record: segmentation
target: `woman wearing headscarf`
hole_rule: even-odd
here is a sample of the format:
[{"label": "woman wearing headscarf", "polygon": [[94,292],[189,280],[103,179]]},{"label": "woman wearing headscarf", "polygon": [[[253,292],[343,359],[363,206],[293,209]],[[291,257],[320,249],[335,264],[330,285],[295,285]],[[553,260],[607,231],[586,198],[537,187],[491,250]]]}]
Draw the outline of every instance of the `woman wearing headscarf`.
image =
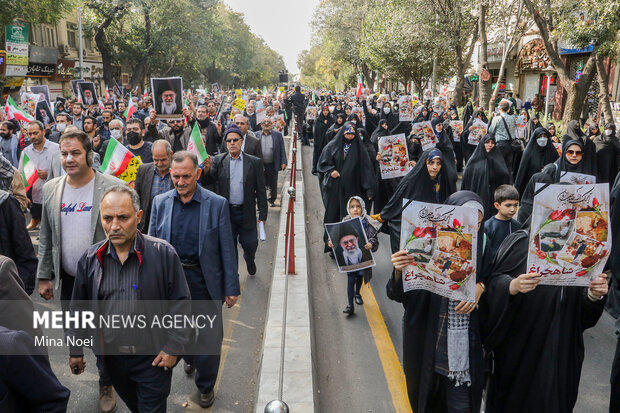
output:
[{"label": "woman wearing headscarf", "polygon": [[336,116],[339,114],[343,114],[345,113],[342,103],[339,101],[338,101],[335,106],[332,112],[333,115]]},{"label": "woman wearing headscarf", "polygon": [[390,240],[393,253],[399,249],[401,222],[401,216],[404,199],[433,203],[443,203],[447,197],[456,191],[456,184],[457,178],[456,171],[447,167],[451,162],[454,166],[453,152],[446,153],[443,148],[435,147],[424,152],[417,163],[398,185],[392,196],[379,215],[380,221],[389,223]]},{"label": "woman wearing headscarf", "polygon": [[[606,308],[611,315],[617,318],[620,312],[620,242],[612,242],[612,247],[609,260],[607,266],[611,271],[612,278]],[[620,411],[620,337],[616,341],[616,348],[611,371],[611,390],[609,412],[615,412]],[[610,228],[613,236],[617,239],[620,235],[620,172],[615,179],[610,195],[610,217]]]},{"label": "woman wearing headscarf", "polygon": [[427,107],[425,105],[415,119],[413,123],[415,123],[427,121],[429,120],[431,115]]},{"label": "woman wearing headscarf", "polygon": [[312,166],[312,173],[316,175],[316,166],[321,153],[327,143],[326,136],[327,131],[335,121],[335,117],[329,112],[329,106],[323,106],[314,123],[313,130],[314,142]]},{"label": "woman wearing headscarf", "polygon": [[616,127],[614,123],[609,123],[605,125],[603,133],[596,136],[593,140],[596,150],[597,183],[610,183],[610,187],[620,167],[620,143],[616,134]]},{"label": "woman wearing headscarf", "polygon": [[335,116],[335,121],[328,129],[325,135],[325,141],[324,145],[326,146],[336,135],[341,129],[345,122],[345,116],[343,113],[339,113],[339,114]]},{"label": "woman wearing headscarf", "polygon": [[[358,135],[353,122],[347,122],[340,130],[333,140],[327,144],[320,157],[317,166],[317,170],[324,175],[323,187],[325,210],[324,223],[333,223],[338,222],[347,214],[346,207],[347,201],[353,196],[360,196],[372,199],[374,195],[375,179],[373,168],[366,149]],[[330,251],[326,243],[325,252]],[[328,237],[325,233],[325,243]]]},{"label": "woman wearing headscarf", "polygon": [[583,331],[596,324],[603,311],[607,286],[604,274],[593,277],[589,287],[571,287],[539,285],[540,274],[528,273],[527,265],[529,229],[522,229],[509,235],[499,247],[486,283],[485,306],[481,305],[484,320],[482,324],[484,349],[494,354],[494,370],[487,388],[485,413],[498,413],[547,412],[551,413],[572,412],[577,398],[584,353]]},{"label": "woman wearing headscarf", "polygon": [[593,140],[597,137],[601,135],[601,132],[599,126],[597,122],[593,122],[593,123],[589,125],[587,131],[586,135],[588,139]]},{"label": "woman wearing headscarf", "polygon": [[566,133],[562,140],[563,145],[566,141],[573,140],[581,140],[584,146],[583,156],[583,160],[589,165],[593,165],[596,161],[596,149],[595,145],[582,131],[578,121],[574,120],[568,121]]},{"label": "woman wearing headscarf", "polygon": [[516,177],[515,186],[519,192],[519,194],[523,194],[526,186],[529,181],[534,174],[540,172],[546,165],[556,161],[558,158],[558,154],[555,148],[547,130],[539,126],[534,132],[523,153]]},{"label": "woman wearing headscarf", "polygon": [[[540,122],[538,114],[534,114],[527,121],[526,125],[521,132],[521,137],[527,144],[531,138],[537,128],[542,126]],[[527,113],[527,111],[524,112]]]},{"label": "woman wearing headscarf", "polygon": [[399,116],[398,111],[393,110],[390,102],[385,102],[382,107],[379,116],[379,121],[383,119],[387,121],[388,128],[391,132],[398,125],[399,121]]},{"label": "woman wearing headscarf", "polygon": [[476,412],[480,411],[484,378],[484,372],[480,325],[477,304],[485,288],[486,277],[483,272],[490,264],[489,254],[485,254],[485,236],[482,225],[484,212],[480,197],[469,191],[459,191],[447,198],[444,204],[469,207],[477,210],[479,222],[476,269],[476,302],[472,303],[455,301],[425,290],[415,290],[403,292],[401,272],[404,267],[411,264],[411,258],[405,249],[392,254],[394,272],[388,283],[388,297],[402,303],[405,311],[403,319],[403,366],[411,408],[416,412]]},{"label": "woman wearing headscarf", "polygon": [[[373,173],[376,177],[377,172],[379,169],[379,165],[376,159],[376,154],[377,152],[375,146],[372,142],[367,132],[364,128],[357,128],[357,133],[367,153],[373,168]],[[373,199],[376,201],[377,197],[379,183],[375,178],[375,185],[373,189],[374,198],[372,199],[364,198],[365,204],[371,211],[373,207]]]},{"label": "woman wearing headscarf", "polygon": [[479,195],[485,208],[486,213],[485,220],[496,214],[497,212],[494,206],[494,197],[495,189],[501,185],[512,183],[512,179],[505,164],[504,159],[495,144],[495,137],[490,134],[486,134],[481,140],[465,168],[461,188],[463,190],[469,190]]},{"label": "woman wearing headscarf", "polygon": [[468,101],[466,104],[463,114],[463,125],[465,125],[468,123],[472,116],[474,111],[472,102]]},{"label": "woman wearing headscarf", "polygon": [[558,143],[560,142],[558,137],[556,134],[556,126],[552,123],[548,123],[545,127],[549,133],[549,136],[552,141],[556,143]]},{"label": "woman wearing headscarf", "polygon": [[536,173],[531,177],[522,195],[517,220],[522,223],[525,223],[532,213],[533,203],[533,199],[536,193],[536,183],[546,183],[551,184],[560,182],[562,176],[567,172],[591,175],[596,175],[596,165],[592,162],[588,162],[584,157],[584,145],[581,139],[576,140],[567,140],[563,144],[562,156],[558,158],[555,162],[547,165],[543,168],[542,172]]},{"label": "woman wearing headscarf", "polygon": [[463,155],[465,162],[467,162],[473,153],[476,148],[476,145],[469,144],[468,138],[470,133],[469,129],[473,123],[477,119],[488,124],[488,120],[484,112],[480,111],[475,111],[472,116],[469,120],[467,124],[464,124],[463,132],[461,138],[461,144]]}]

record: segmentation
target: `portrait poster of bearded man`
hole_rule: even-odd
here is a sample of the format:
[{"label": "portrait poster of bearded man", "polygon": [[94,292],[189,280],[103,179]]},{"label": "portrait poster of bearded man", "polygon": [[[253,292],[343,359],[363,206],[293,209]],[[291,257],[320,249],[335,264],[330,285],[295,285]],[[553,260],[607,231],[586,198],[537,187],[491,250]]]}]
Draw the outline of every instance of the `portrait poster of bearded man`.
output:
[{"label": "portrait poster of bearded man", "polygon": [[49,105],[47,101],[44,100],[37,102],[35,114],[36,119],[42,122],[46,126],[55,122],[52,112]]},{"label": "portrait poster of bearded man", "polygon": [[159,118],[166,120],[177,119],[182,119],[183,99],[183,81],[181,77],[169,77],[167,78],[151,78],[151,89],[153,92],[153,99],[154,107]]},{"label": "portrait poster of bearded man", "polygon": [[94,83],[90,82],[81,82],[77,84],[82,102],[84,105],[89,106],[98,103],[98,99]]},{"label": "portrait poster of bearded man", "polygon": [[337,223],[325,224],[325,227],[333,246],[334,253],[339,270],[342,273],[359,270],[375,266],[376,264],[372,252],[363,247],[368,241],[360,217],[351,218]]}]

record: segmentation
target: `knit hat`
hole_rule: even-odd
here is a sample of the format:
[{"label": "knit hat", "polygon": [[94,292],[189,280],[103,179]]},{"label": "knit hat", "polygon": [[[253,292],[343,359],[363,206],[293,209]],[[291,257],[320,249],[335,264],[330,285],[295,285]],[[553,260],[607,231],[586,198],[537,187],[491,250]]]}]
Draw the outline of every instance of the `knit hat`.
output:
[{"label": "knit hat", "polygon": [[228,134],[233,133],[237,134],[242,138],[245,136],[237,125],[233,123],[227,128],[225,132],[224,139],[226,139]]}]

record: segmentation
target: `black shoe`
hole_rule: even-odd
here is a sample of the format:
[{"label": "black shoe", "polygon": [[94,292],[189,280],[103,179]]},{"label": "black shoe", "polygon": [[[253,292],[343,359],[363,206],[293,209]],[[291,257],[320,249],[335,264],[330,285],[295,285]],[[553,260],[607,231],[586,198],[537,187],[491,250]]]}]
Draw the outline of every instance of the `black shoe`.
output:
[{"label": "black shoe", "polygon": [[329,251],[329,254],[330,258],[335,259],[335,257],[333,251]]},{"label": "black shoe", "polygon": [[200,399],[199,403],[200,407],[204,408],[208,408],[212,406],[215,398],[214,392],[213,390],[205,394],[200,393]]},{"label": "black shoe", "polygon": [[247,267],[247,270],[250,276],[254,276],[255,275],[257,270],[256,265],[254,261],[246,263]]},{"label": "black shoe", "polygon": [[355,297],[355,303],[359,305],[363,305],[363,300],[360,294],[356,294]]},{"label": "black shoe", "polygon": [[194,373],[195,369],[195,365],[185,362],[184,365],[184,370],[187,375],[191,375]]},{"label": "black shoe", "polygon": [[273,201],[269,201],[270,208],[271,207],[275,207],[275,202]]},{"label": "black shoe", "polygon": [[343,312],[344,313],[350,315],[354,314],[354,307],[352,306],[347,306]]}]

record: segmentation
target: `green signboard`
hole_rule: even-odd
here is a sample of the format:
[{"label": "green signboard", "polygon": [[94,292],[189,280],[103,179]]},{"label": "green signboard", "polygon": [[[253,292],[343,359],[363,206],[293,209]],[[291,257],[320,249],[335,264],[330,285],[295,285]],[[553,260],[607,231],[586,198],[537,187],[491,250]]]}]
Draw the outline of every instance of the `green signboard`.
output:
[{"label": "green signboard", "polygon": [[20,43],[25,44],[29,44],[29,23],[16,22],[14,24],[6,26],[5,33],[6,42]]}]

